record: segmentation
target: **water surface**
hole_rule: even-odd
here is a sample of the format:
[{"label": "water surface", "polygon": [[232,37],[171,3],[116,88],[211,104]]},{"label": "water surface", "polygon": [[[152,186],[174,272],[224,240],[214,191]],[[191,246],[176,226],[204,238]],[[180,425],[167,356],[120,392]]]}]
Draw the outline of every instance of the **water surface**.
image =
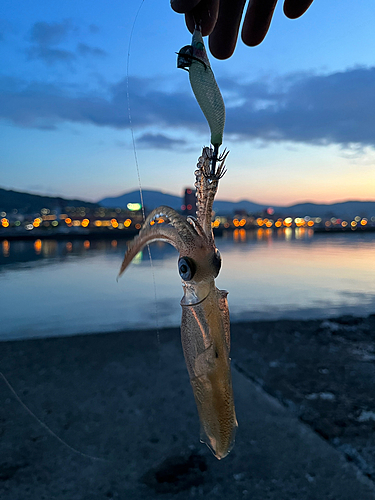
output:
[{"label": "water surface", "polygon": [[[82,241],[38,241],[3,242],[0,257],[0,292],[1,314],[0,339],[9,339],[66,335],[136,328],[153,328],[179,325],[181,312],[179,303],[182,296],[181,282],[177,272],[177,253],[173,247],[163,243],[156,243],[151,246],[153,265],[151,269],[147,249],[140,255],[117,283],[116,278],[126,247],[124,240]],[[344,314],[365,315],[375,312],[375,234],[369,233],[314,235],[312,231],[260,231],[246,233],[242,230],[216,239],[224,262],[216,285],[230,292],[228,297],[232,320],[327,317]]]}]

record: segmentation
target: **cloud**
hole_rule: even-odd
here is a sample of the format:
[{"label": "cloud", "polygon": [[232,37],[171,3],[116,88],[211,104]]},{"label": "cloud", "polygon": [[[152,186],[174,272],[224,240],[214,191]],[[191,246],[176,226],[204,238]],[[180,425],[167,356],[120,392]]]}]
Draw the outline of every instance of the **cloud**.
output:
[{"label": "cloud", "polygon": [[[110,97],[93,94],[73,95],[55,85],[38,83],[29,84],[5,78],[0,81],[0,117],[4,118],[19,126],[40,128],[55,126],[65,121],[93,124],[99,126],[108,126],[121,129],[129,127],[129,119],[127,101],[126,83],[122,82],[108,88],[106,93]],[[143,79],[131,78],[130,84],[133,91],[131,95],[132,125],[136,128],[146,127],[150,125],[177,126],[191,126],[195,124],[199,115],[198,105],[195,113],[190,109],[195,106],[189,94],[176,93],[171,95],[158,91],[151,90],[155,82]],[[207,127],[202,117],[201,125]],[[184,116],[183,121],[179,116],[179,112]]]},{"label": "cloud", "polygon": [[145,148],[156,149],[175,149],[185,145],[186,141],[181,139],[179,140],[170,138],[163,134],[157,134],[145,133],[137,139],[137,145]]},{"label": "cloud", "polygon": [[27,55],[30,60],[39,59],[43,60],[48,65],[52,65],[56,63],[71,63],[77,56],[71,51],[65,49],[57,48],[56,46],[67,40],[72,33],[78,31],[69,18],[59,23],[35,22],[31,29],[30,38],[32,46],[26,50]]},{"label": "cloud", "polygon": [[[270,80],[242,83],[235,79],[226,78],[219,81],[227,104],[226,136],[238,141],[260,140],[264,143],[285,141],[312,144],[337,144],[345,148],[355,143],[357,148],[368,146],[375,147],[375,67],[350,69],[326,75],[301,74]],[[85,123],[116,128],[129,128],[127,97],[127,84],[124,80],[108,87],[103,95],[83,93],[73,95],[57,86],[14,84],[5,86],[1,94],[0,116],[20,126],[35,127],[51,127],[65,121]],[[164,131],[186,130],[198,134],[207,132],[207,124],[187,84],[182,92],[179,88],[171,90],[170,79],[166,88],[153,79],[131,78],[128,83],[133,127],[144,134],[141,140],[146,145],[155,147],[174,146],[167,136],[144,133],[146,128],[162,126]]]},{"label": "cloud", "polygon": [[94,24],[90,24],[88,28],[90,33],[95,34],[99,32],[100,30],[100,28],[96,25]]},{"label": "cloud", "polygon": [[41,46],[36,46],[30,48],[27,52],[28,57],[30,60],[35,59],[41,59],[48,65],[52,65],[58,62],[65,62],[67,63],[72,61],[77,58],[74,53],[70,51],[60,49]]},{"label": "cloud", "polygon": [[59,44],[67,38],[69,34],[77,30],[70,19],[66,19],[60,23],[36,22],[31,29],[30,40],[40,46],[47,46]]},{"label": "cloud", "polygon": [[[30,35],[30,40],[32,44],[26,51],[27,55],[30,60],[40,59],[50,66],[59,63],[70,63],[75,60],[78,56],[86,58],[89,57],[103,57],[107,55],[105,51],[97,47],[94,47],[82,42],[78,43],[75,51],[62,48],[60,45],[65,42],[69,42],[72,35],[77,34],[79,30],[69,18],[59,23],[36,22],[32,27]],[[94,33],[98,31],[97,25],[89,25],[89,32]]]},{"label": "cloud", "polygon": [[82,56],[85,57],[90,56],[99,57],[103,57],[107,55],[107,53],[103,50],[97,47],[93,47],[88,45],[84,43],[79,43],[77,46],[77,53]]},{"label": "cloud", "polygon": [[327,75],[314,75],[308,74],[291,77],[273,85],[273,89],[266,85],[261,90],[252,85],[237,85],[237,95],[243,99],[240,107],[229,107],[226,131],[235,135],[240,139],[261,139],[267,141],[288,141],[315,144],[340,144],[346,146],[352,143],[375,146],[375,68],[356,68]]}]

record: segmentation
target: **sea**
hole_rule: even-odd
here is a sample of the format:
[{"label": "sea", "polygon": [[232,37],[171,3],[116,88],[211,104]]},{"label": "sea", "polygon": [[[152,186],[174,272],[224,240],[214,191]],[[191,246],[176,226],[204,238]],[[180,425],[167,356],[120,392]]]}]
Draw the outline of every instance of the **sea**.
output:
[{"label": "sea", "polygon": [[[0,248],[0,341],[9,340],[87,334],[128,329],[157,329],[180,325],[182,288],[177,269],[178,252],[166,243],[158,242],[151,245],[152,264],[147,248],[138,254],[129,268],[117,282],[117,277],[127,245],[126,240],[113,238],[100,240],[68,240],[2,241]],[[315,234],[313,230],[285,228],[281,230],[234,231],[215,238],[222,257],[222,268],[216,282],[218,288],[227,290],[231,321],[327,318],[343,315],[364,316],[375,313],[375,233],[360,232]]]}]

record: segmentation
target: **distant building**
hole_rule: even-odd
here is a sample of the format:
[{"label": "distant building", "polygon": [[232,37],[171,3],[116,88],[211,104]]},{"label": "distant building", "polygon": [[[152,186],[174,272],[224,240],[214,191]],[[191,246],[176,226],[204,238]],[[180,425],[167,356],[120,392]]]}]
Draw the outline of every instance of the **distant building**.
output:
[{"label": "distant building", "polygon": [[183,204],[181,206],[182,213],[185,215],[190,215],[195,216],[196,214],[196,193],[195,189],[190,188],[186,188],[185,191],[183,200]]}]

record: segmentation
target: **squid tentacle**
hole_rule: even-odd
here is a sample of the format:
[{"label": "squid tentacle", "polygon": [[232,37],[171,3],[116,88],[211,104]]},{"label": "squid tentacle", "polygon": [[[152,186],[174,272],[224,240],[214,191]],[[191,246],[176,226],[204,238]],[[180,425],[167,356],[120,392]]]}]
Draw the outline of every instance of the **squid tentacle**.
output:
[{"label": "squid tentacle", "polygon": [[[182,247],[196,238],[198,234],[192,225],[188,223],[185,219],[172,208],[165,206],[160,206],[152,211],[146,219],[142,228],[137,236],[129,243],[128,248],[123,260],[118,276],[119,279],[137,253],[146,245],[154,241],[161,240],[166,242],[178,249]],[[156,220],[162,218],[167,219],[165,224],[150,224]]]}]

